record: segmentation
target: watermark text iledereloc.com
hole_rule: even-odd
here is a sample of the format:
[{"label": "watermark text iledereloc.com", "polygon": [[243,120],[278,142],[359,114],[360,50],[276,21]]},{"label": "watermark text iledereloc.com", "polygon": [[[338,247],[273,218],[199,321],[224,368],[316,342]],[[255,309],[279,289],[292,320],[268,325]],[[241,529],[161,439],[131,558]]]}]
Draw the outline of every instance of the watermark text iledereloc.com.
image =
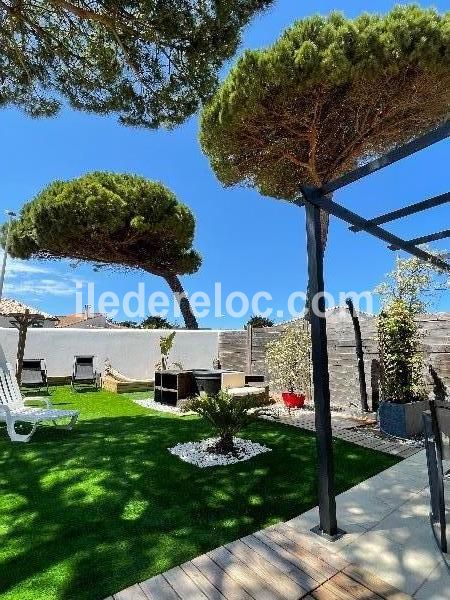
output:
[{"label": "watermark text iledereloc.com", "polygon": [[[294,291],[287,297],[284,308],[275,307],[272,294],[265,290],[257,291],[251,296],[239,290],[224,293],[221,282],[215,282],[213,294],[198,290],[188,294],[172,294],[161,290],[148,293],[144,282],[139,282],[136,289],[127,291],[122,295],[110,290],[97,293],[95,283],[76,281],[76,313],[82,313],[88,306],[91,311],[105,314],[111,319],[115,319],[120,314],[131,320],[144,319],[150,315],[173,319],[181,318],[180,301],[184,296],[188,299],[193,313],[199,319],[213,316],[217,318],[227,317],[242,318],[248,315],[257,315],[275,320],[300,318],[304,316],[307,305],[307,291]],[[311,299],[309,310],[320,316],[323,315],[324,310],[336,306],[345,306],[345,300],[351,297],[356,312],[373,313],[373,294],[369,291],[342,291],[335,295],[326,292],[322,295],[317,295]]]}]

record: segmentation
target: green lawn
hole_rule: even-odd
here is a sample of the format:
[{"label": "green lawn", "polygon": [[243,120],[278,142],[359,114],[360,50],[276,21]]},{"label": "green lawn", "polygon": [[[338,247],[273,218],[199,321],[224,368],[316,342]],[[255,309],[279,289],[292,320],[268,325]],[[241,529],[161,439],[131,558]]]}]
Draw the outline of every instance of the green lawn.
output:
[{"label": "green lawn", "polygon": [[[101,600],[112,593],[167,569],[207,550],[274,523],[297,515],[317,504],[315,477],[315,439],[310,433],[283,425],[261,421],[251,426],[246,435],[255,441],[271,446],[273,451],[236,465],[202,470],[188,465],[168,453],[167,447],[181,441],[196,440],[210,433],[205,424],[196,417],[178,417],[141,408],[126,397],[105,392],[91,393],[72,393],[68,388],[59,388],[52,393],[52,401],[62,408],[79,408],[82,418],[73,432],[59,431],[48,427],[40,429],[29,444],[10,444],[4,429],[0,428],[0,599],[6,600]],[[337,491],[342,491],[396,463],[395,458],[335,440]]]}]

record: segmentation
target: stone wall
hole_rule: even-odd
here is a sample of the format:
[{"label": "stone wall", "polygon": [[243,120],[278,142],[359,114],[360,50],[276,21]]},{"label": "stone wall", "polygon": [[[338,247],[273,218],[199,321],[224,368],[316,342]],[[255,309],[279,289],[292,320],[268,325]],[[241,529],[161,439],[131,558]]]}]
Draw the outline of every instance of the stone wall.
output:
[{"label": "stone wall", "polygon": [[[333,404],[345,407],[353,405],[359,406],[359,384],[353,326],[347,309],[335,309],[327,313],[327,327],[331,397]],[[267,343],[278,336],[286,325],[254,330],[250,336],[244,331],[227,331],[219,334],[219,355],[223,368],[249,371],[250,361],[252,373],[267,373],[267,366],[265,360],[265,351]],[[432,365],[447,387],[450,394],[450,314],[420,315],[419,320],[423,336],[423,347],[426,365]],[[378,362],[376,320],[372,315],[361,314],[359,317],[363,342],[364,358],[369,406],[378,394]]]}]

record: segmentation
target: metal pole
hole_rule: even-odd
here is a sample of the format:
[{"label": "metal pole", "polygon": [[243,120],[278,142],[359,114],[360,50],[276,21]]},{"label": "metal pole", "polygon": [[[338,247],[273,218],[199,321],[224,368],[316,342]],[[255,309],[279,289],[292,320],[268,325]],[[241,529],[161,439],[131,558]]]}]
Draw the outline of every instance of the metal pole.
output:
[{"label": "metal pole", "polygon": [[9,247],[11,228],[12,220],[15,215],[12,211],[5,211],[9,219],[6,237],[5,244],[4,252],[0,274],[0,301],[1,301],[3,293],[4,282],[6,269],[7,258]]},{"label": "metal pole", "polygon": [[311,302],[311,307],[309,319],[311,330],[313,377],[315,413],[316,438],[318,457],[318,479],[319,511],[320,523],[313,531],[333,541],[345,533],[337,528],[334,471],[330,401],[327,342],[324,290],[323,263],[323,250],[321,236],[320,208],[306,201],[306,218],[309,286]]}]

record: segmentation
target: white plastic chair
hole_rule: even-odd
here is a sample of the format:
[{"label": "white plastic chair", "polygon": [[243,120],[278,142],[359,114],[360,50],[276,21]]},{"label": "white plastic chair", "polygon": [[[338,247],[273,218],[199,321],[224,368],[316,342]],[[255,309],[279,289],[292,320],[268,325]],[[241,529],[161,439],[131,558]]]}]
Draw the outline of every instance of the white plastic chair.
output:
[{"label": "white plastic chair", "polygon": [[[45,404],[45,408],[29,407],[25,405],[26,400],[23,397],[16,378],[10,366],[7,362],[5,366],[0,366],[0,422],[6,422],[8,434],[12,442],[28,442],[34,434],[39,423],[47,421],[52,421],[57,426],[56,420],[65,419],[70,419],[69,423],[61,428],[71,430],[75,424],[79,415],[78,411],[54,409],[50,401],[46,398],[31,398],[28,400],[41,401]],[[28,423],[32,424],[31,432],[27,434],[19,434],[16,430],[16,422]]]}]

